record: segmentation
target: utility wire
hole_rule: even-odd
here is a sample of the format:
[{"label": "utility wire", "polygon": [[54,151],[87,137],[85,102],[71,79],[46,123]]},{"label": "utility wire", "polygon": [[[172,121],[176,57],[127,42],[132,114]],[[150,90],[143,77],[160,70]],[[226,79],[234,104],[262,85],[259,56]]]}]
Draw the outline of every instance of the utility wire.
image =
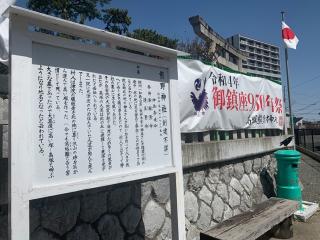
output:
[{"label": "utility wire", "polygon": [[307,112],[302,112],[304,111],[300,112],[295,111],[296,114],[303,115],[308,115],[306,114],[311,115],[315,115],[313,114],[319,115],[320,109],[316,109],[318,110],[314,110]]},{"label": "utility wire", "polygon": [[310,103],[312,104],[307,105],[304,107],[296,110],[296,111],[300,111],[305,110],[313,106],[316,106],[318,102],[313,102],[315,103]]},{"label": "utility wire", "polygon": [[298,84],[293,85],[292,88],[293,89],[297,87],[301,86],[305,84],[313,81],[318,79],[319,77],[320,79],[320,75],[318,75],[308,80]]},{"label": "utility wire", "polygon": [[[299,101],[307,100],[312,98],[313,99],[315,98],[313,97],[319,96],[319,92],[316,93],[311,95],[307,95],[304,93],[296,93],[293,95],[299,95],[303,96],[303,98],[299,98]],[[293,101],[292,105],[304,105],[302,106],[310,105],[310,103],[298,103],[296,99],[297,99],[297,98]]]},{"label": "utility wire", "polygon": [[293,103],[293,105],[304,106],[310,105],[310,103]]}]

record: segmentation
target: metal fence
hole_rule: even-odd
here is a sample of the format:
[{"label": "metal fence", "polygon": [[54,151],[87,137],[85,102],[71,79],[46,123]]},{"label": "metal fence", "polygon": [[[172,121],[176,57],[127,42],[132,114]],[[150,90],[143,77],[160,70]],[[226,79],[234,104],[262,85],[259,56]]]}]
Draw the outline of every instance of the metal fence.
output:
[{"label": "metal fence", "polygon": [[263,129],[255,130],[247,129],[245,130],[221,131],[217,131],[217,130],[202,132],[188,133],[182,133],[181,136],[182,143],[206,142],[212,141],[233,140],[240,139],[253,138],[266,137],[275,136],[279,136],[283,135],[283,131],[282,130],[274,129]]},{"label": "metal fence", "polygon": [[296,144],[306,149],[320,154],[320,129],[296,129],[295,132]]}]

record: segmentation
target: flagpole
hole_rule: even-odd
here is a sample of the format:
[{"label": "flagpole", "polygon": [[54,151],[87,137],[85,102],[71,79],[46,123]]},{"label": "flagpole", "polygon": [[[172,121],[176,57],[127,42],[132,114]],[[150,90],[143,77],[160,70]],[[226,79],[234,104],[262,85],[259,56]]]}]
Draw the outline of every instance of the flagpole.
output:
[{"label": "flagpole", "polygon": [[[290,122],[292,134],[293,136],[293,146],[294,150],[296,150],[295,139],[294,126],[292,110],[291,103],[290,86],[289,76],[288,61],[288,49],[289,48],[285,47],[285,57],[286,67],[287,85],[288,96],[289,110]],[[281,12],[282,17],[282,21],[284,21],[284,11]],[[286,118],[286,114],[285,112],[285,116]]]},{"label": "flagpole", "polygon": [[290,125],[290,120],[289,122],[289,126],[287,126],[286,115],[287,108],[286,105],[286,86],[283,86],[283,95],[284,111],[285,115],[284,120],[285,118],[284,123],[284,134],[287,135],[288,135],[288,128]]}]

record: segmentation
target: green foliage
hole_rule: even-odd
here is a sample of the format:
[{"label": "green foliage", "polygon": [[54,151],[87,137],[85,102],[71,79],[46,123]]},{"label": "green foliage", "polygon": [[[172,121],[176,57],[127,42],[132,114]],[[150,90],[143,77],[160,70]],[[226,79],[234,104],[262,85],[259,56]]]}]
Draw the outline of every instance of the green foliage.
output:
[{"label": "green foliage", "polygon": [[27,7],[32,10],[40,12],[46,14],[62,18],[67,20],[84,24],[86,20],[90,21],[96,19],[96,18],[101,19],[101,14],[100,9],[110,2],[110,0],[28,0]]},{"label": "green foliage", "polygon": [[[127,36],[166,47],[175,49],[177,48],[178,40],[169,38],[150,29],[137,29],[130,33],[127,31],[131,23],[131,18],[128,14],[128,10],[124,9],[110,8],[106,8],[106,5],[110,3],[111,0],[28,0],[27,7],[32,10],[57,17],[67,20],[83,24],[87,21],[97,19],[102,21],[106,24],[105,29],[118,34],[127,34]],[[41,31],[45,31],[42,28]]]},{"label": "green foliage", "polygon": [[132,32],[133,33],[128,33],[127,36],[133,38],[145,41],[151,43],[159,45],[166,47],[175,49],[177,48],[178,40],[176,39],[171,39],[163,35],[158,33],[154,30],[146,29],[137,29]]},{"label": "green foliage", "polygon": [[131,18],[128,14],[128,10],[124,9],[110,8],[101,11],[105,14],[101,17],[103,21],[106,25],[105,29],[111,32],[113,32],[122,35],[122,34],[126,34],[128,32],[128,28],[131,23]]},{"label": "green foliage", "polygon": [[211,42],[209,41],[205,41],[198,38],[196,38],[190,42],[179,42],[177,49],[181,51],[189,53],[193,59],[197,59],[202,61],[211,63],[216,61],[214,53],[211,50]]}]

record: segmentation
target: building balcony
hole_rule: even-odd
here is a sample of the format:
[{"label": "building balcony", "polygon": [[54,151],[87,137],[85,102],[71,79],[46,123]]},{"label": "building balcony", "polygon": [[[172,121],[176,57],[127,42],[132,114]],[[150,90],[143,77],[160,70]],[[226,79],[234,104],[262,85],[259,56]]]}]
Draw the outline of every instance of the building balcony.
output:
[{"label": "building balcony", "polygon": [[250,73],[261,75],[263,75],[277,78],[281,78],[281,73],[277,71],[273,71],[268,69],[262,69],[264,68],[249,65],[248,67],[248,65],[244,65],[243,68],[246,69],[247,72]]}]

